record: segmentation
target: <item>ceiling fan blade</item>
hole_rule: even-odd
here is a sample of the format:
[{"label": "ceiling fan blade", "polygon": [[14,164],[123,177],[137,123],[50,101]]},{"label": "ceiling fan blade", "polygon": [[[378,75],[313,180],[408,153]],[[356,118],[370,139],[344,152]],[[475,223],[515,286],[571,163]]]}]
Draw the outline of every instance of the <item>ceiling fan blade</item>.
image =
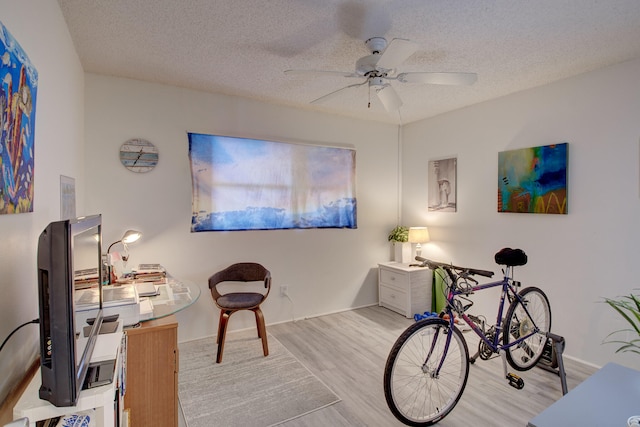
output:
[{"label": "ceiling fan blade", "polygon": [[332,76],[351,77],[356,77],[361,78],[362,76],[352,72],[333,71],[327,70],[300,70],[290,69],[283,72],[288,75],[303,74],[326,75]]},{"label": "ceiling fan blade", "polygon": [[401,73],[397,75],[397,80],[404,83],[418,83],[429,84],[452,85],[471,85],[477,81],[477,74],[473,73],[447,72],[408,72],[406,73]]},{"label": "ceiling fan blade", "polygon": [[351,89],[356,88],[368,83],[368,80],[363,81],[365,82],[350,85],[337,90],[325,95],[310,102],[312,104],[316,104],[323,103],[335,97],[343,92]]},{"label": "ceiling fan blade", "polygon": [[376,87],[376,92],[378,97],[385,108],[389,112],[395,112],[404,104],[394,89],[390,84],[385,84],[380,87]]},{"label": "ceiling fan blade", "polygon": [[385,49],[377,63],[377,68],[388,70],[394,69],[406,60],[414,53],[418,50],[418,45],[410,40],[396,38],[392,40]]}]

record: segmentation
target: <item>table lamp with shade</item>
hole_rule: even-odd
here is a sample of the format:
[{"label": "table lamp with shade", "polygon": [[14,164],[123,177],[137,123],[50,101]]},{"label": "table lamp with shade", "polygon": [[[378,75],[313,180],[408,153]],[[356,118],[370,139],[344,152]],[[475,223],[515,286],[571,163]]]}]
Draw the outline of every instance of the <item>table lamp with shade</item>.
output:
[{"label": "table lamp with shade", "polygon": [[410,227],[408,235],[408,242],[416,244],[416,256],[421,256],[422,250],[422,243],[426,243],[430,241],[430,239],[427,227]]}]

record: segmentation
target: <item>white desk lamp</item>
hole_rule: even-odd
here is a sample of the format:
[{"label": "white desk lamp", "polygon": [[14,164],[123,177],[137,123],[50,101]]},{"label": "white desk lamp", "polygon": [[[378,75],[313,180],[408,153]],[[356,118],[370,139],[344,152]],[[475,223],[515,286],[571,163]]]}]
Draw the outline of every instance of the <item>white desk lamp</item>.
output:
[{"label": "white desk lamp", "polygon": [[[134,230],[127,230],[121,239],[114,242],[108,247],[107,254],[109,254],[111,249],[114,245],[118,243],[122,243],[124,247],[128,254],[128,250],[127,245],[136,241],[139,240],[142,235],[142,233],[138,231]],[[122,259],[125,261],[127,260]]]},{"label": "white desk lamp", "polygon": [[141,238],[142,234],[140,231],[134,230],[127,230],[124,234],[121,239],[114,242],[108,247],[107,254],[107,258],[109,267],[108,276],[108,282],[110,285],[113,281],[112,274],[112,264],[110,256],[109,256],[111,248],[118,243],[122,243],[125,253],[120,255],[123,263],[123,268],[125,268],[127,262],[129,257],[128,249],[127,244],[135,242]]},{"label": "white desk lamp", "polygon": [[410,227],[408,235],[408,242],[412,243],[416,243],[416,256],[421,256],[422,249],[421,246],[422,243],[426,243],[430,241],[430,239],[427,227]]}]

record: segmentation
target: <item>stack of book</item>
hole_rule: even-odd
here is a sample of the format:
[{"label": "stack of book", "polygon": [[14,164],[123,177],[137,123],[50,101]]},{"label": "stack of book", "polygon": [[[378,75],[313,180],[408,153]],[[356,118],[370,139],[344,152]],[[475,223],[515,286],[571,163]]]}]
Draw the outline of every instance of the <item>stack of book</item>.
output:
[{"label": "stack of book", "polygon": [[82,289],[89,288],[93,286],[97,286],[99,281],[99,277],[97,268],[92,268],[90,269],[78,270],[74,272],[74,281],[75,289]]},{"label": "stack of book", "polygon": [[158,264],[139,264],[137,269],[134,270],[133,273],[134,280],[140,282],[164,282],[166,278],[166,270],[162,265]]}]

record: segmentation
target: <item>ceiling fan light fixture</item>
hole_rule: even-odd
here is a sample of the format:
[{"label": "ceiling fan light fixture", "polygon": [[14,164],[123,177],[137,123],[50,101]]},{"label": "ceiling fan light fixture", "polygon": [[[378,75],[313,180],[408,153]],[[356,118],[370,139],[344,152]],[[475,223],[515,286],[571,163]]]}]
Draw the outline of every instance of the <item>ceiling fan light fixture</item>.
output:
[{"label": "ceiling fan light fixture", "polygon": [[370,85],[378,90],[382,89],[382,87],[386,85],[388,86],[389,84],[385,82],[383,77],[373,77],[371,78],[370,79]]}]

